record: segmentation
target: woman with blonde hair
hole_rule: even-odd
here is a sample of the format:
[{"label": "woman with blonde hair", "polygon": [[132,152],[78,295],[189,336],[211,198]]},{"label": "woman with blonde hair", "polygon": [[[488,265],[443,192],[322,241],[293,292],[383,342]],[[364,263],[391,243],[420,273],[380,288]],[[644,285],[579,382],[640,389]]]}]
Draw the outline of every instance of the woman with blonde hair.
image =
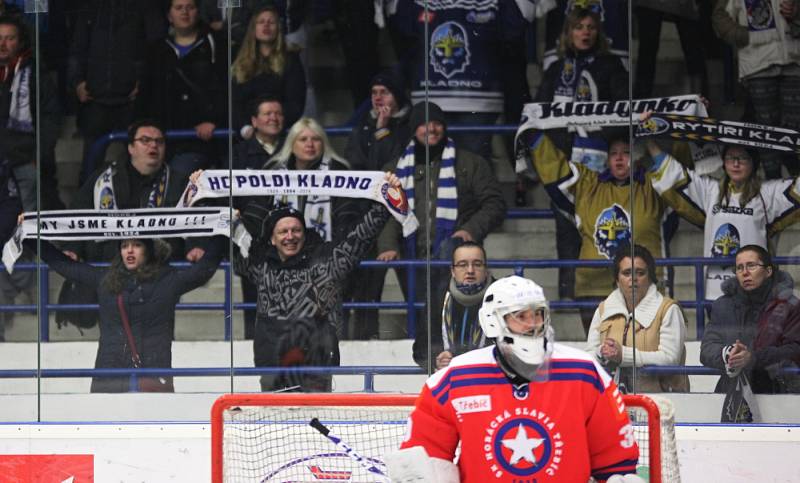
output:
[{"label": "woman with blonde hair", "polygon": [[[269,211],[276,205],[287,205],[304,214],[306,226],[318,233],[324,241],[339,241],[341,236],[346,236],[352,224],[358,221],[363,215],[363,206],[360,200],[348,198],[332,198],[328,196],[292,196],[286,195],[278,198],[264,197],[250,201],[245,209],[243,216],[249,231],[257,237],[270,235],[261,233],[263,221]],[[323,128],[315,119],[303,117],[293,124],[289,130],[282,148],[261,168],[267,170],[351,170],[350,164],[333,149]]]},{"label": "woman with blonde hair", "polygon": [[284,34],[281,29],[281,21],[279,11],[273,6],[267,6],[257,10],[251,17],[242,45],[232,65],[233,88],[232,89],[234,126],[240,128],[249,124],[248,103],[259,97],[275,97],[281,100],[287,125],[294,123],[303,114],[306,98],[306,78],[298,53],[288,50]]}]

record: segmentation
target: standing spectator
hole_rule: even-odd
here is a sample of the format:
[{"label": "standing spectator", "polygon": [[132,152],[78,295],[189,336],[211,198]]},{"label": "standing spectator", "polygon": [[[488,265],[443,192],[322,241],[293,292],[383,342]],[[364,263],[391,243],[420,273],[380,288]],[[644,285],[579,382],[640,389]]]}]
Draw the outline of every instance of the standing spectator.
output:
[{"label": "standing spectator", "polygon": [[[800,393],[800,379],[796,374],[786,374],[781,371],[786,368],[797,368],[800,363],[800,300],[793,294],[794,282],[790,275],[774,266],[767,250],[758,245],[745,245],[736,254],[736,278],[726,280],[722,285],[723,295],[714,302],[710,321],[703,336],[700,352],[700,360],[703,365],[725,371],[716,385],[715,393],[732,393],[741,382],[739,377],[745,377],[754,393]],[[749,410],[736,409],[729,414],[730,421],[753,420]]]},{"label": "standing spectator", "polygon": [[546,18],[545,41],[545,48],[542,65],[546,71],[558,58],[558,51],[560,47],[561,35],[566,17],[573,9],[587,8],[598,14],[601,22],[603,35],[607,39],[610,53],[618,57],[627,70],[629,65],[628,20],[628,0],[557,0],[557,6],[548,12]]},{"label": "standing spectator", "polygon": [[215,127],[223,125],[226,118],[226,73],[227,69],[226,48],[199,19],[196,0],[170,0],[167,15],[171,28],[171,35],[149,47],[145,79],[140,98],[139,113],[154,118],[166,129],[193,129],[197,139],[177,141],[170,144],[170,164],[178,170],[188,173],[197,169],[214,165],[216,155],[214,145],[211,141]]},{"label": "standing spectator", "polygon": [[[567,214],[576,226],[581,236],[580,260],[613,260],[621,246],[636,241],[651,252],[666,256],[667,239],[665,233],[671,211],[645,177],[645,169],[631,166],[630,149],[627,138],[609,140],[608,167],[600,174],[581,164],[567,159],[562,151],[558,150],[548,136],[541,131],[527,130],[523,135],[534,167],[557,208]],[[613,289],[613,277],[609,268],[581,267],[575,271],[575,298],[589,300],[607,296]],[[582,324],[588,336],[594,310],[580,308]]]},{"label": "standing spectator", "polygon": [[[600,13],[591,9],[575,6],[570,10],[563,23],[558,44],[558,59],[547,68],[536,96],[536,102],[568,101],[614,101],[628,98],[628,75],[619,57],[611,54],[609,50],[609,42],[604,33]],[[582,164],[596,172],[603,172],[607,166],[607,145],[603,136],[598,135],[597,131],[575,133],[566,129],[548,130],[548,135],[559,149],[564,152],[571,161]],[[577,259],[581,252],[581,236],[570,219],[559,210],[555,203],[551,203],[556,224],[556,234],[559,241],[556,248],[559,259]],[[559,269],[559,298],[575,298],[575,269],[566,267]]]},{"label": "standing spectator", "polygon": [[[341,291],[344,281],[361,260],[390,215],[382,205],[373,202],[371,207],[347,235],[337,242],[324,242],[315,230],[306,228],[304,215],[293,208],[279,207],[268,214],[261,231],[268,236],[253,244],[249,258],[242,260],[244,272],[258,288],[257,319],[255,329],[254,354],[256,367],[270,367],[294,365],[339,366],[338,334],[342,327]],[[261,385],[263,392],[286,388],[305,391],[331,391],[331,375],[308,375],[298,381],[291,378],[291,374],[262,375]],[[387,173],[387,180],[392,187],[399,188],[400,184],[396,177]]]},{"label": "standing spectator", "polygon": [[[436,370],[448,366],[453,357],[485,346],[487,341],[479,322],[479,313],[487,287],[495,280],[489,272],[486,253],[483,247],[478,243],[467,241],[454,250],[452,259],[450,284],[443,303],[441,343],[432,331],[432,346],[441,350],[436,357]],[[417,331],[417,338],[421,337],[421,331]]]},{"label": "standing spectator", "polygon": [[[398,37],[397,45],[401,46],[400,56],[412,81],[411,95],[413,104],[428,100],[437,104],[447,113],[446,119],[448,124],[486,125],[495,123],[501,113],[505,112],[507,120],[518,120],[528,91],[524,67],[524,39],[526,28],[535,16],[542,16],[548,8],[540,2],[505,0],[488,0],[476,7],[471,2],[407,0],[397,3],[395,13],[388,18],[388,24]],[[459,146],[489,159],[491,155],[491,134],[471,132],[453,136]]]},{"label": "standing spectator", "polygon": [[639,41],[634,92],[634,98],[647,98],[652,96],[656,69],[657,55],[659,48],[662,21],[670,21],[675,24],[685,60],[689,84],[689,92],[709,96],[708,79],[705,63],[706,53],[702,39],[696,0],[674,0],[667,2],[659,0],[635,0],[634,12],[638,23]]},{"label": "standing spectator", "polygon": [[306,98],[306,78],[298,54],[287,49],[286,40],[282,30],[279,12],[274,6],[266,6],[257,10],[250,19],[248,28],[241,47],[232,66],[233,84],[232,90],[234,127],[238,129],[246,123],[247,106],[253,99],[264,96],[277,97],[282,103],[287,125],[292,125],[303,115]]},{"label": "standing spectator", "polygon": [[[3,162],[0,166],[0,242],[4,245],[10,239],[17,224],[17,216],[23,211],[16,182],[7,162]],[[19,275],[25,273],[19,270],[12,274],[2,273],[3,277],[7,279],[0,285],[0,305],[13,305],[16,290],[6,290],[5,287],[16,287]],[[0,317],[0,342],[5,342],[5,326],[14,319],[14,312],[1,312]]]},{"label": "standing spectator", "polygon": [[[73,280],[94,290],[99,302],[100,333],[95,368],[171,368],[172,335],[175,317],[175,307],[182,295],[205,284],[214,274],[221,260],[224,236],[213,238],[213,246],[189,269],[174,269],[166,263],[170,257],[169,245],[158,239],[136,239],[107,242],[117,247],[109,269],[73,261],[43,239],[41,257],[50,267],[69,280]],[[92,379],[91,392],[128,392],[130,379],[96,377]],[[143,378],[154,383],[147,390],[159,392],[170,392],[174,391],[171,377]],[[124,331],[121,305],[129,321],[130,329],[140,361],[138,366],[132,360],[133,352]],[[36,250],[36,240],[25,240],[25,247]]]},{"label": "standing spectator", "polygon": [[[736,254],[741,246],[753,244],[767,246],[768,240],[800,218],[800,208],[796,201],[800,194],[800,185],[797,179],[761,181],[758,176],[759,153],[732,145],[726,145],[723,150],[724,174],[721,180],[699,175],[683,166],[672,156],[663,152],[655,142],[649,141],[648,147],[654,163],[651,169],[654,173],[651,179],[654,188],[665,202],[682,217],[704,230],[703,257],[728,258]],[[722,286],[725,280],[735,278],[734,266],[713,265],[706,268],[705,300],[715,300],[723,295]]]},{"label": "standing spectator", "polygon": [[[384,261],[424,258],[429,251],[431,259],[451,260],[454,249],[465,241],[482,242],[489,232],[501,224],[505,216],[505,204],[500,187],[487,160],[472,152],[457,145],[453,139],[447,136],[447,125],[443,111],[435,103],[421,103],[414,106],[410,120],[413,136],[399,160],[387,166],[395,170],[402,183],[421,228],[429,230],[429,237],[419,230],[401,244],[401,225],[393,220],[387,224],[378,241],[378,259]],[[449,272],[437,268],[432,270],[430,299],[431,333],[441,328],[441,305],[449,279]],[[428,347],[426,337],[413,346],[414,360],[425,369],[435,356]],[[416,294],[407,293],[404,270],[398,270],[405,297],[425,300],[426,284],[417,271]],[[426,172],[428,167],[431,199],[427,199]],[[417,331],[427,332],[426,325],[418,324]],[[424,320],[418,310],[418,321]]]},{"label": "standing spectator", "polygon": [[355,2],[348,0],[329,0],[334,14],[333,19],[343,52],[348,84],[354,107],[358,107],[363,100],[363,93],[372,86],[368,82],[380,70],[379,45],[379,30],[374,20],[375,14],[375,3],[370,1]]},{"label": "standing spectator", "polygon": [[[684,315],[676,301],[664,296],[658,292],[655,260],[649,251],[641,245],[633,245],[633,255],[629,244],[618,249],[614,258],[614,281],[616,288],[598,307],[592,320],[588,336],[586,351],[596,355],[601,364],[611,373],[619,372],[618,383],[623,392],[689,392],[689,383],[687,375],[649,376],[637,374],[634,382],[633,366],[658,365],[684,365],[686,356],[685,344],[686,332]],[[635,313],[635,320],[630,319]]]},{"label": "standing spectator", "polygon": [[[796,130],[800,129],[800,42],[800,5],[795,0],[763,0],[756,2],[746,2],[742,0],[717,0],[712,13],[712,24],[715,31],[722,40],[737,49],[739,72],[739,80],[743,83],[752,102],[754,121],[760,124],[785,127]],[[800,171],[796,154],[789,153],[766,152],[763,161],[766,179],[777,179],[782,177],[781,166],[785,165],[792,175],[796,176]]]},{"label": "standing spectator", "polygon": [[[64,207],[58,196],[54,150],[60,127],[60,108],[55,91],[55,87],[48,77],[36,78],[36,63],[25,26],[17,19],[9,17],[0,17],[0,156],[8,162],[18,183],[22,203],[25,211],[34,211],[38,208],[45,209],[58,209]],[[41,192],[42,206],[37,206],[37,190]],[[37,186],[37,166],[41,174],[41,186]],[[40,140],[37,146],[37,132]]]},{"label": "standing spectator", "polygon": [[[111,2],[103,0],[91,0],[87,6],[78,13],[70,46],[68,64],[68,84],[79,102],[78,125],[84,138],[84,163],[92,145],[98,138],[112,131],[126,130],[134,118],[134,104],[138,96],[144,75],[145,47],[159,38],[152,27],[153,23],[158,24],[161,10],[151,1],[127,0]],[[90,173],[82,172],[80,178],[81,184]]]},{"label": "standing spectator", "polygon": [[[384,71],[375,76],[370,83],[371,109],[363,115],[351,132],[345,151],[345,156],[355,170],[380,170],[388,160],[398,159],[411,135],[408,124],[411,109],[398,76],[389,71]],[[386,272],[384,268],[358,269],[353,273],[351,286],[346,298],[358,302],[377,302],[381,300]],[[355,311],[355,319],[352,323],[354,339],[378,338],[378,309],[368,309]],[[367,259],[374,259],[378,254],[374,245],[367,254]]]}]

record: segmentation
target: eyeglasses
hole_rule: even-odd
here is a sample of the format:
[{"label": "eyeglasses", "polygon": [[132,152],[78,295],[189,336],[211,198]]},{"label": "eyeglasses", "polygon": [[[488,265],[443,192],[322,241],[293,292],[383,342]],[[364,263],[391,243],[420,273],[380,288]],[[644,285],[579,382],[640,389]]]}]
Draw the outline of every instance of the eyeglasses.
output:
[{"label": "eyeglasses", "polygon": [[480,260],[476,260],[474,261],[461,261],[453,264],[453,267],[460,270],[466,270],[470,265],[475,269],[481,269],[485,267],[486,263]]},{"label": "eyeglasses", "polygon": [[158,146],[165,146],[165,138],[161,137],[162,138],[153,138],[145,136],[140,137],[133,140],[139,142],[144,145],[154,144]]},{"label": "eyeglasses", "polygon": [[751,163],[751,159],[747,156],[726,155],[723,160],[732,164],[746,164]]},{"label": "eyeglasses", "polygon": [[753,262],[749,262],[745,264],[736,265],[735,269],[736,273],[741,273],[745,271],[745,270],[751,273],[757,270],[758,267],[766,267],[766,265]]}]

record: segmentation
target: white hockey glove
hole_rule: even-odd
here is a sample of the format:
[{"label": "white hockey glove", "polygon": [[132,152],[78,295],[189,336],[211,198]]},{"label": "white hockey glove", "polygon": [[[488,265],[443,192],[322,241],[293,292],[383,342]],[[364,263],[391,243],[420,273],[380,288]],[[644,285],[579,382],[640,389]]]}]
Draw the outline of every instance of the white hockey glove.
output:
[{"label": "white hockey glove", "polygon": [[384,460],[386,464],[391,482],[396,483],[456,483],[460,483],[458,467],[451,462],[443,459],[430,457],[422,446],[416,446],[385,455]]}]

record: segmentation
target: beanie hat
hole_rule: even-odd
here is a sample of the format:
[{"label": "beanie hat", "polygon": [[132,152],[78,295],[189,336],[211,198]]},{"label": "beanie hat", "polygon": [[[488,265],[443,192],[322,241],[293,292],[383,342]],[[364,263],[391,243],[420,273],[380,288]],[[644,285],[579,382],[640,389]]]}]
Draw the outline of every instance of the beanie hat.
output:
[{"label": "beanie hat", "polygon": [[268,239],[271,238],[275,227],[280,220],[287,217],[292,217],[297,219],[305,230],[305,219],[302,213],[295,209],[287,205],[278,205],[269,212],[263,223],[262,236]]},{"label": "beanie hat", "polygon": [[439,121],[445,128],[447,124],[446,122],[444,113],[438,105],[432,102],[422,102],[413,106],[412,112],[410,116],[410,127],[413,133],[420,125],[425,124],[426,106],[428,110],[428,121]]},{"label": "beanie hat", "polygon": [[408,99],[405,93],[402,80],[394,73],[390,70],[384,70],[373,77],[369,85],[370,89],[376,85],[380,85],[385,87],[393,94],[399,110],[408,104]]}]

